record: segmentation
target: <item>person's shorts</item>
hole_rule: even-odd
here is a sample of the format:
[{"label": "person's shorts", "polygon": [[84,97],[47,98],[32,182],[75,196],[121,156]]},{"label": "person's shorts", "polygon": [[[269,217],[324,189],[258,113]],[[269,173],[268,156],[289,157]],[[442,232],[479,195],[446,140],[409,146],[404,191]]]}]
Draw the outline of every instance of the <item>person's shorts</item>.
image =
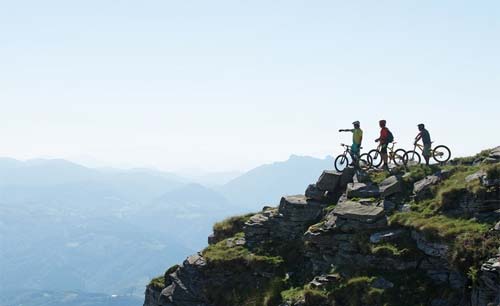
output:
[{"label": "person's shorts", "polygon": [[387,150],[388,144],[382,144],[380,150],[381,153],[383,154],[387,154]]},{"label": "person's shorts", "polygon": [[424,156],[429,157],[431,156],[431,144],[424,144],[423,153]]},{"label": "person's shorts", "polygon": [[360,145],[358,144],[353,143],[351,147],[351,151],[353,155],[359,155],[360,151]]}]

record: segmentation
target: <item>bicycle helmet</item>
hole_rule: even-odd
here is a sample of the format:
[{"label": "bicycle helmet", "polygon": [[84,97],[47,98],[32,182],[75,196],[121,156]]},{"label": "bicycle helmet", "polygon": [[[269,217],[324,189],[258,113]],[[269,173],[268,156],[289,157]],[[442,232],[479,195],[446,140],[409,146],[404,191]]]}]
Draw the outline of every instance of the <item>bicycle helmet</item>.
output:
[{"label": "bicycle helmet", "polygon": [[420,123],[419,125],[418,123],[418,128],[423,128],[426,126],[422,123]]},{"label": "bicycle helmet", "polygon": [[360,125],[360,122],[359,121],[355,121],[351,124],[356,125]]}]

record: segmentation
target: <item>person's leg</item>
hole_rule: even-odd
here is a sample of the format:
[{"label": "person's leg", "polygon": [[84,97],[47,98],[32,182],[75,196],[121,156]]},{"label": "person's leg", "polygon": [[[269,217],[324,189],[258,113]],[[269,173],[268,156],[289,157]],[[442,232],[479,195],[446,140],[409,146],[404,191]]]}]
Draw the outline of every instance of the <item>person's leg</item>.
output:
[{"label": "person's leg", "polygon": [[388,170],[388,159],[387,148],[387,144],[383,144],[381,148],[381,157],[383,161],[383,165],[384,169]]},{"label": "person's leg", "polygon": [[359,160],[360,150],[360,146],[354,143],[353,142],[351,149],[353,160],[353,164],[355,167],[359,167]]},{"label": "person's leg", "polygon": [[430,154],[431,149],[430,145],[424,145],[423,155],[426,162],[426,165],[429,166]]}]

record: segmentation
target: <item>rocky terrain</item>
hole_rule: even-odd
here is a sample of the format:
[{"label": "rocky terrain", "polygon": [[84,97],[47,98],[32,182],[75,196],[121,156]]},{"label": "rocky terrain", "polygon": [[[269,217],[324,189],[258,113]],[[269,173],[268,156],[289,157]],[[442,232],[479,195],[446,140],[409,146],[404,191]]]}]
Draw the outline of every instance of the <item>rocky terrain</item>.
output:
[{"label": "rocky terrain", "polygon": [[500,305],[500,147],[465,158],[457,158],[446,164],[428,167],[420,165],[403,168],[392,168],[390,173],[374,170],[361,172],[348,168],[342,173],[324,170],[316,183],[307,186],[304,195],[283,196],[278,207],[265,207],[258,213],[230,218],[214,225],[214,232],[209,238],[209,247],[189,257],[181,264],[170,268],[161,276],[152,280],[146,289],[144,306],[208,306],[271,305],[288,306],[311,305],[414,305],[453,306],[458,305],[483,306]]}]

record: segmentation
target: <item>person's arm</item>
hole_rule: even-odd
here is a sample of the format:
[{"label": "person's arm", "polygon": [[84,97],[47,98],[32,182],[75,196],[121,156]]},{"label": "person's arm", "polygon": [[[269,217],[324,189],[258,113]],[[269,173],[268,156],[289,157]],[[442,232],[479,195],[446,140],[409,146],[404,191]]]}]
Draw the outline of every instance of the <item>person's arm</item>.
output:
[{"label": "person's arm", "polygon": [[416,137],[414,143],[416,145],[418,141],[422,138],[422,133],[419,133]]},{"label": "person's arm", "polygon": [[339,129],[339,132],[353,132],[353,129]]},{"label": "person's arm", "polygon": [[383,138],[384,140],[384,130],[382,129],[380,133],[379,139],[378,137],[375,141],[376,142],[381,142],[382,140]]}]

